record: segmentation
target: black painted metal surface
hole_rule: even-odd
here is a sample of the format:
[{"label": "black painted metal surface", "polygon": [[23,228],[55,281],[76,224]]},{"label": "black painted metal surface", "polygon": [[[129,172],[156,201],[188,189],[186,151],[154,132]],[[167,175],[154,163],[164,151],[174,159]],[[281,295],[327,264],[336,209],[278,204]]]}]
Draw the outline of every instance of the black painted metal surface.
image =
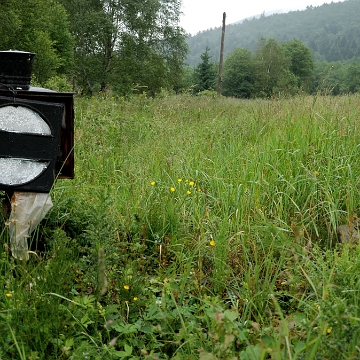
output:
[{"label": "black painted metal surface", "polygon": [[30,52],[16,51],[8,50],[10,51],[0,51],[0,83],[5,84],[10,86],[16,90],[25,90],[29,89],[30,85],[31,75],[32,71],[32,67],[35,54]]},{"label": "black painted metal surface", "polygon": [[[49,192],[56,178],[74,178],[74,157],[73,153],[74,141],[74,110],[73,93],[62,93],[30,86],[31,72],[35,54],[21,51],[0,51],[0,106],[25,106],[36,112],[49,126],[51,130],[51,135],[25,134],[10,132],[0,128],[0,158],[14,158],[33,159],[40,162],[51,162],[47,169],[34,180],[22,185],[11,186],[0,183],[0,190],[13,191],[28,191]],[[7,169],[0,169],[1,172]]]}]

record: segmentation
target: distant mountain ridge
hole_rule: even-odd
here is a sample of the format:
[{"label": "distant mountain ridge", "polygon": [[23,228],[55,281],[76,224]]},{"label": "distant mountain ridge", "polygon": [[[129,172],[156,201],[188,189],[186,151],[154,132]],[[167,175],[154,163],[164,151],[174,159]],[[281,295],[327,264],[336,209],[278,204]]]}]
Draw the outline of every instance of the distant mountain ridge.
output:
[{"label": "distant mountain ridge", "polygon": [[290,12],[292,10],[286,9],[288,10],[280,9],[276,9],[278,10],[274,10],[267,12],[265,12],[247,17],[235,22],[228,24],[230,25],[234,25],[243,23],[244,21],[248,21],[254,19],[254,18],[257,19],[261,18],[261,16],[270,16],[276,14],[282,14]]},{"label": "distant mountain ridge", "polygon": [[[342,2],[327,4],[315,7],[310,6],[303,10],[291,11],[287,13],[275,13],[271,15],[261,14],[259,18],[252,17],[226,26],[225,45],[225,56],[236,48],[256,49],[257,43],[262,37],[275,39],[280,42],[289,41],[296,39],[301,41],[312,50],[315,60],[338,61],[344,61],[356,59],[360,59],[360,0],[347,0]],[[187,42],[190,52],[186,61],[191,67],[195,66],[201,61],[200,56],[208,46],[213,61],[219,61],[221,32],[221,27],[204,31],[188,37]]]}]

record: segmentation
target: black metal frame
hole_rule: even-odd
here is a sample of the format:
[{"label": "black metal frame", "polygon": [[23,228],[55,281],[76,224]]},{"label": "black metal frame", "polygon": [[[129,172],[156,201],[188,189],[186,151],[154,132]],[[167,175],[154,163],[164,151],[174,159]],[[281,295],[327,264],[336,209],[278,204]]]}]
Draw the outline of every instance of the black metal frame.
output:
[{"label": "black metal frame", "polygon": [[[0,51],[0,106],[9,105],[15,106],[19,105],[31,108],[38,113],[49,125],[52,130],[52,137],[33,134],[16,134],[0,130],[0,157],[34,158],[38,161],[51,161],[51,175],[47,174],[44,179],[43,173],[35,180],[23,186],[10,187],[0,183],[0,189],[9,192],[17,190],[30,191],[49,191],[56,178],[74,179],[74,106],[73,93],[52,91],[47,89],[30,86],[31,72],[35,54],[29,52],[8,50],[10,51]],[[41,180],[45,181],[46,185],[41,185]]]},{"label": "black metal frame", "polygon": [[46,164],[45,170],[34,179],[26,183],[17,185],[0,184],[0,189],[8,191],[26,191],[49,192],[56,178],[56,166],[60,149],[60,134],[62,121],[64,113],[64,108],[63,104],[51,103],[36,101],[25,99],[16,99],[16,103],[12,97],[0,96],[0,107],[11,106],[20,106],[28,108],[36,112],[49,126],[51,130],[51,135],[17,133],[0,130],[0,156],[3,158],[16,158],[32,160]]},{"label": "black metal frame", "polygon": [[12,92],[8,90],[6,91],[0,91],[0,96],[4,95],[13,97],[16,102],[16,99],[34,100],[44,102],[48,102],[58,104],[63,104],[65,111],[65,121],[62,123],[60,135],[60,153],[56,165],[56,173],[59,179],[74,179],[74,100],[73,98],[74,94],[69,92],[55,92],[40,88],[31,88],[28,90]]}]

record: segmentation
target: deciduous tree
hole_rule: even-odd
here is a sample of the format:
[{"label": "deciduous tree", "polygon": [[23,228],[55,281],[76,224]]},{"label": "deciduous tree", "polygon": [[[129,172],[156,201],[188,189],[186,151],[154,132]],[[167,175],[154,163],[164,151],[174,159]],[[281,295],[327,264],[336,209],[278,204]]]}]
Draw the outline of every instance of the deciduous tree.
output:
[{"label": "deciduous tree", "polygon": [[354,63],[349,64],[347,70],[347,77],[346,75],[347,85],[348,91],[352,93],[359,92],[360,92],[360,63],[356,62],[352,62]]},{"label": "deciduous tree", "polygon": [[297,91],[297,80],[295,75],[289,70],[290,64],[289,60],[285,55],[283,47],[275,39],[264,39],[264,38],[259,41],[257,50],[256,50],[254,55],[256,74],[256,92],[257,96],[265,97],[269,97],[275,94],[291,94]]},{"label": "deciduous tree", "polygon": [[151,94],[155,94],[163,87],[169,88],[174,87],[181,77],[182,66],[187,52],[184,32],[178,25],[181,5],[179,0],[61,0],[69,12],[72,23],[72,29],[77,41],[75,49],[76,59],[76,77],[79,84],[90,93],[95,89],[104,90],[108,85],[120,92],[126,93],[135,87],[145,90]]},{"label": "deciduous tree", "polygon": [[295,39],[295,40],[283,43],[283,47],[285,52],[285,56],[289,61],[289,69],[291,73],[295,75],[297,80],[297,87],[306,91],[310,90],[311,83],[313,76],[314,64],[312,54],[309,48],[304,45],[301,41]]},{"label": "deciduous tree", "polygon": [[223,79],[223,95],[241,98],[249,98],[254,95],[255,69],[252,54],[249,50],[237,48],[225,60],[224,64]]},{"label": "deciduous tree", "polygon": [[34,64],[33,73],[37,82],[44,84],[46,80],[53,76],[66,73],[71,70],[72,63],[73,39],[69,30],[69,25],[64,7],[55,1],[51,0],[25,0],[21,1],[9,0],[4,0],[0,2],[0,46],[1,50],[6,50],[13,49],[32,52],[36,53]]}]

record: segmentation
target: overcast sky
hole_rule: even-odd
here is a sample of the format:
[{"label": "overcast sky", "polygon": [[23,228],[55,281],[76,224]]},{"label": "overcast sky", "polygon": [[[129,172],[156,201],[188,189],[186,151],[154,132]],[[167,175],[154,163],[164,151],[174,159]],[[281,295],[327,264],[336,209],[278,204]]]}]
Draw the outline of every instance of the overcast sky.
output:
[{"label": "overcast sky", "polygon": [[182,0],[182,14],[180,25],[185,29],[187,33],[195,34],[200,31],[222,26],[223,12],[226,12],[226,24],[230,24],[248,17],[276,10],[302,10],[311,5],[318,6],[327,3],[345,1],[343,0],[258,0]]}]

